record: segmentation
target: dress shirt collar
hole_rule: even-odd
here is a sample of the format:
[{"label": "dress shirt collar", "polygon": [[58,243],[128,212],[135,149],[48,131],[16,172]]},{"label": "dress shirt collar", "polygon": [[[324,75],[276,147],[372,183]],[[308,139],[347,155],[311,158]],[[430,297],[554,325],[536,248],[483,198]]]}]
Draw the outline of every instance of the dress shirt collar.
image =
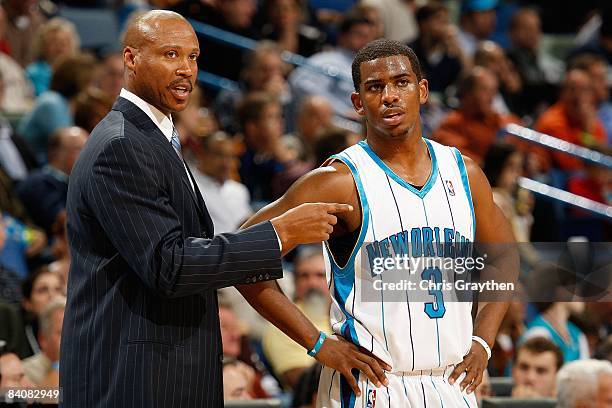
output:
[{"label": "dress shirt collar", "polygon": [[170,115],[166,116],[155,107],[133,93],[124,88],[122,88],[119,96],[124,98],[135,104],[139,108],[153,121],[168,140],[170,143],[173,133],[173,123]]}]

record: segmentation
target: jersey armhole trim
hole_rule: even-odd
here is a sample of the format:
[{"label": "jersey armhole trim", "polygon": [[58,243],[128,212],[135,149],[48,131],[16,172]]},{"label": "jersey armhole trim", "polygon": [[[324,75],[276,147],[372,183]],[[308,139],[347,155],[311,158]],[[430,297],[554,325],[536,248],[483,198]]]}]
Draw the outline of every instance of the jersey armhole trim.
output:
[{"label": "jersey armhole trim", "polygon": [[454,147],[450,149],[453,151],[460,172],[461,178],[464,188],[466,192],[472,215],[473,227],[473,235],[474,243],[476,240],[476,219],[472,197],[469,181],[466,168],[465,163],[461,154],[459,150]]},{"label": "jersey armhole trim", "polygon": [[370,212],[368,203],[363,185],[356,168],[346,153],[341,153],[336,155],[331,156],[326,162],[327,166],[337,160],[346,165],[350,171],[357,188],[361,209],[362,218],[359,236],[352,251],[346,263],[343,267],[339,266],[329,246],[328,240],[324,242],[334,272],[341,276],[342,276],[348,271],[352,271],[354,266],[354,260],[360,247],[362,246],[368,228]]}]

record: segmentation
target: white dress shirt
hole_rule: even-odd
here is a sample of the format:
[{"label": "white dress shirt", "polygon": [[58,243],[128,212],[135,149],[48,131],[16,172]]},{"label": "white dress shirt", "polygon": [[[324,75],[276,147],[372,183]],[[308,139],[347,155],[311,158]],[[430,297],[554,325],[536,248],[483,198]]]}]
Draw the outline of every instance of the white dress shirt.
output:
[{"label": "white dress shirt", "polygon": [[[145,113],[153,121],[168,140],[168,143],[171,144],[174,126],[170,115],[165,115],[155,107],[133,93],[122,87],[120,94],[120,96],[128,100],[133,103]],[[193,183],[188,171],[184,162],[183,162],[187,176],[187,177],[192,188],[195,191]]]}]

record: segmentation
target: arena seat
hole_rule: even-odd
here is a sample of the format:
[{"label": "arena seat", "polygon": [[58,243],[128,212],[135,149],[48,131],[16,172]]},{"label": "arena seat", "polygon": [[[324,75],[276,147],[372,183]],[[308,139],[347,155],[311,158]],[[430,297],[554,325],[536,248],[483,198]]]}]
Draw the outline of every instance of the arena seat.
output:
[{"label": "arena seat", "polygon": [[500,397],[506,397],[511,395],[513,384],[513,379],[510,377],[491,377],[490,380],[491,386],[491,390],[494,395]]}]

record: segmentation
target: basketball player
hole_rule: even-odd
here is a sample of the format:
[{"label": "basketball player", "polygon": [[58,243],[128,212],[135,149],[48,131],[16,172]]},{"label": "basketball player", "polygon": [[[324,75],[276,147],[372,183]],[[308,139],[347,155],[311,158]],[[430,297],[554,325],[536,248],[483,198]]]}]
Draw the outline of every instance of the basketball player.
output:
[{"label": "basketball player", "polygon": [[[354,92],[351,96],[355,111],[366,120],[367,140],[348,148],[328,161],[327,166],[312,171],[296,182],[282,198],[266,207],[247,222],[246,226],[271,218],[305,202],[336,202],[349,204],[356,210],[339,214],[329,240],[324,244],[332,297],[331,324],[336,334],[369,351],[389,367],[384,384],[374,384],[365,376],[353,371],[361,392],[355,392],[352,379],[326,367],[321,374],[317,406],[322,407],[477,407],[473,392],[480,382],[499,326],[507,307],[505,302],[480,302],[473,323],[471,302],[445,303],[441,293],[432,290],[431,302],[412,302],[407,291],[403,302],[366,302],[362,299],[365,272],[372,268],[366,255],[379,254],[389,257],[399,252],[401,237],[410,239],[414,246],[444,248],[454,242],[508,243],[513,241],[511,230],[501,211],[493,202],[491,188],[479,166],[456,150],[422,138],[419,109],[428,99],[428,82],[422,76],[418,60],[412,50],[398,42],[382,39],[370,43],[358,52],[353,63]],[[385,272],[373,278],[384,280]]]}]

